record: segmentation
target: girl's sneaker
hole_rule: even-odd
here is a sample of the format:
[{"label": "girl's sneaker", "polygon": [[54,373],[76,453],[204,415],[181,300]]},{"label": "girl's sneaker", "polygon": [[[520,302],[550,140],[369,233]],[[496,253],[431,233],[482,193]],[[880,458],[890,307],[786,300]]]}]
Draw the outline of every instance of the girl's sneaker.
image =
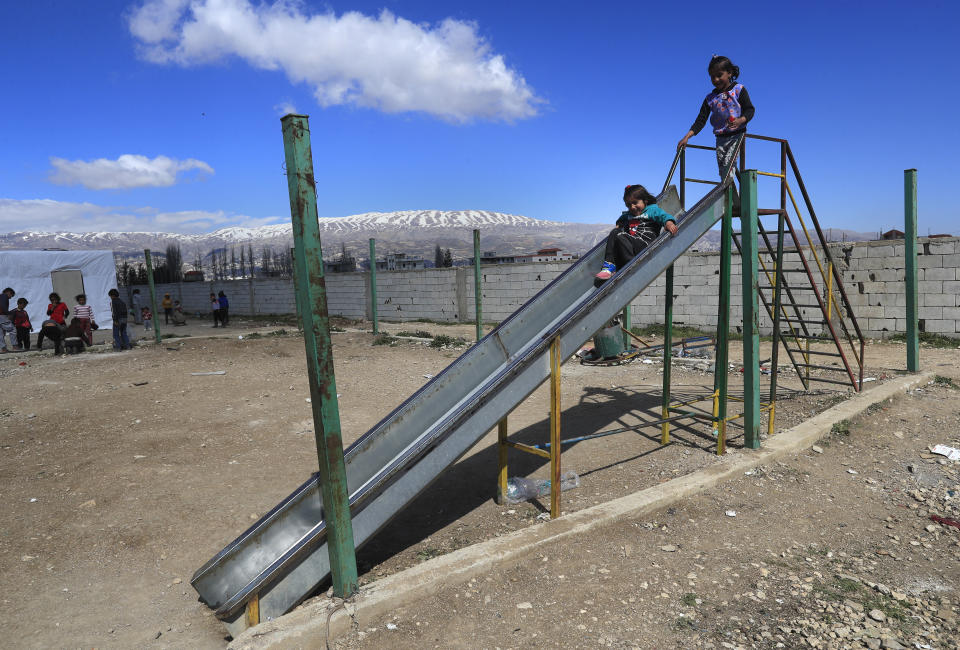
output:
[{"label": "girl's sneaker", "polygon": [[596,274],[595,278],[602,281],[605,281],[611,278],[616,269],[615,265],[609,262],[604,261],[601,271]]}]

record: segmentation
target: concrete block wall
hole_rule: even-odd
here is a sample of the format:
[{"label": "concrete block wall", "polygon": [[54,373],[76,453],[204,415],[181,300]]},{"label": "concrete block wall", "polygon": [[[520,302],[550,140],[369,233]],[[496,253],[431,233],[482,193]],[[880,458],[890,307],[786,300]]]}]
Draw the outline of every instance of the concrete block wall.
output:
[{"label": "concrete block wall", "polygon": [[[904,282],[903,241],[830,243],[830,251],[861,329],[867,337],[884,337],[906,330],[906,302]],[[378,316],[385,320],[408,321],[423,318],[448,322],[471,322],[475,317],[473,267],[458,267],[377,273]],[[921,331],[960,337],[960,238],[920,239],[918,247],[919,287],[919,315]],[[185,310],[209,315],[209,292],[226,292],[234,314],[295,314],[294,288],[291,279],[263,279],[157,285],[158,299],[166,292],[183,303]],[[688,253],[674,263],[674,322],[709,330],[716,329],[720,273],[718,253]],[[507,264],[482,267],[483,317],[486,322],[502,322],[573,263],[565,261],[527,264]],[[326,274],[329,313],[351,318],[371,318],[369,273]],[[632,315],[635,325],[663,322],[665,279],[661,276],[632,301]],[[735,254],[731,271],[731,327],[741,330],[741,264]],[[806,286],[806,275],[792,272],[803,267],[797,254],[787,252],[784,263],[785,275],[790,286]],[[769,334],[773,323],[760,303],[760,332]],[[796,303],[817,304],[811,291],[796,291]],[[814,257],[805,248],[805,256],[816,278],[820,276]],[[804,319],[821,319],[819,310],[805,309]],[[770,286],[763,265],[760,269],[760,286]],[[817,248],[817,255],[826,269],[824,252]],[[772,260],[763,258],[772,279]],[[147,287],[139,287],[144,297],[148,295]],[[765,292],[772,302],[772,290]],[[128,300],[132,287],[126,288]]]}]

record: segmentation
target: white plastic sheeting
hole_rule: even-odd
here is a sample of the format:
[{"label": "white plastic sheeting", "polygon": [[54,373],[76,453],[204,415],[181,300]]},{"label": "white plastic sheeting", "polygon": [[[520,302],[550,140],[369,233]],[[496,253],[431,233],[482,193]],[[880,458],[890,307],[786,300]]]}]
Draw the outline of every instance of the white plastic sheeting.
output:
[{"label": "white plastic sheeting", "polygon": [[[16,305],[16,300],[22,297],[29,301],[27,308],[34,331],[38,332],[43,321],[47,319],[46,310],[49,303],[49,295],[53,290],[51,273],[55,271],[79,270],[82,274],[84,291],[87,296],[87,303],[93,307],[96,323],[102,327],[112,327],[112,319],[108,291],[116,286],[116,275],[113,251],[94,250],[90,251],[46,251],[40,250],[20,251],[0,250],[0,290],[7,287],[13,288],[17,293],[10,302],[11,311]],[[61,295],[61,299],[71,311],[71,318],[76,304],[75,297]]]}]

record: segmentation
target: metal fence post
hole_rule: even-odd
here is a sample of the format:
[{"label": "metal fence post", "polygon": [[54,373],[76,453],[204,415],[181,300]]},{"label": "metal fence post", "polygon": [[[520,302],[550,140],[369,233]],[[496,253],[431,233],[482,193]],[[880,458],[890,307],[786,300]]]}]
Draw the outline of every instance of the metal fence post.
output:
[{"label": "metal fence post", "polygon": [[757,170],[745,170],[740,175],[741,199],[741,247],[743,318],[744,415],[744,445],[749,448],[760,448],[759,340],[758,260]]},{"label": "metal fence post", "polygon": [[378,321],[378,305],[376,279],[376,264],[375,239],[370,237],[369,242],[370,268],[370,284],[373,333],[375,335],[379,334]]},{"label": "metal fence post", "polygon": [[907,370],[911,372],[919,372],[918,283],[917,233],[917,169],[907,169],[904,173],[904,213],[905,217],[904,242],[905,268],[906,318],[907,353]]},{"label": "metal fence post", "polygon": [[482,300],[480,258],[480,246],[479,229],[473,229],[474,255],[475,296],[476,334],[476,340],[478,341],[483,337],[482,314]]},{"label": "metal fence post", "polygon": [[156,294],[153,273],[151,250],[145,249],[144,251],[149,290],[150,292],[151,312],[153,316],[152,323],[155,341],[159,344],[161,341],[161,335],[159,329],[159,315],[157,309]]},{"label": "metal fence post", "polygon": [[316,203],[316,192],[308,120],[307,116],[289,114],[281,118],[294,239],[296,286],[300,294],[298,302],[302,310],[304,335],[324,513],[328,532],[327,541],[334,594],[345,599],[357,591],[358,583],[354,541],[345,470],[329,323],[322,254]]}]

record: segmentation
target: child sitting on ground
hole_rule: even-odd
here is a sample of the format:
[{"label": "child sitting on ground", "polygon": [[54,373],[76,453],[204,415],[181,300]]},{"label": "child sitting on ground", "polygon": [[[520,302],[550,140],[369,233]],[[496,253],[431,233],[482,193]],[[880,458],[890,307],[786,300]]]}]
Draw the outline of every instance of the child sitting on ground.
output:
[{"label": "child sitting on ground", "polygon": [[173,310],[171,317],[175,326],[179,326],[186,325],[186,321],[185,316],[183,312],[182,306],[179,300],[175,300]]},{"label": "child sitting on ground", "polygon": [[62,331],[62,340],[66,354],[76,354],[84,351],[85,345],[89,345],[86,338],[86,329],[90,325],[82,323],[80,318],[76,317],[71,319],[70,325]]},{"label": "child sitting on ground", "polygon": [[674,217],[664,211],[656,205],[656,199],[641,185],[627,185],[624,191],[623,200],[627,209],[621,214],[616,223],[616,227],[608,234],[603,266],[600,272],[596,274],[594,284],[598,287],[612,277],[616,270],[624,266],[651,243],[660,233],[663,227],[674,237],[678,232]]},{"label": "child sitting on ground", "polygon": [[26,308],[28,304],[28,300],[24,298],[17,299],[17,308],[11,311],[11,320],[16,330],[16,336],[18,349],[26,351],[30,349],[30,334],[33,330]]}]

